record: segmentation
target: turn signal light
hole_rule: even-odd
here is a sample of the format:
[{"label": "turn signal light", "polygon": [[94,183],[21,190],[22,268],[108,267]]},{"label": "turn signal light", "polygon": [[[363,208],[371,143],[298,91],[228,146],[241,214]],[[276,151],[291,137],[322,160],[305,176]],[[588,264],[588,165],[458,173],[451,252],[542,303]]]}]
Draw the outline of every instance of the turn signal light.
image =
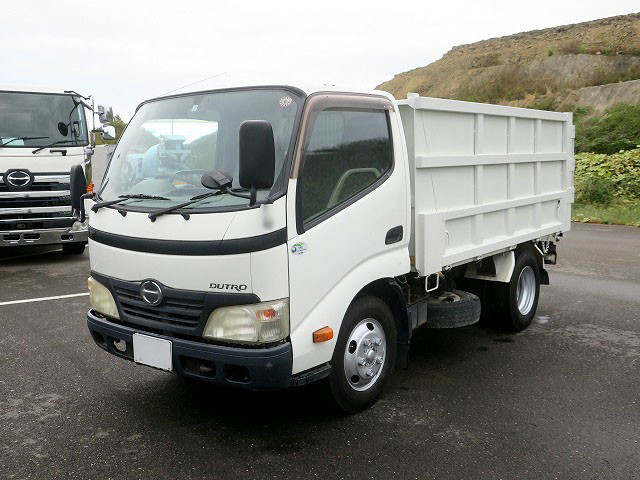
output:
[{"label": "turn signal light", "polygon": [[313,343],[319,343],[331,340],[333,337],[333,331],[330,327],[326,326],[314,332],[313,333]]},{"label": "turn signal light", "polygon": [[94,185],[94,183],[92,182],[90,182],[87,187],[87,193],[93,193]]}]

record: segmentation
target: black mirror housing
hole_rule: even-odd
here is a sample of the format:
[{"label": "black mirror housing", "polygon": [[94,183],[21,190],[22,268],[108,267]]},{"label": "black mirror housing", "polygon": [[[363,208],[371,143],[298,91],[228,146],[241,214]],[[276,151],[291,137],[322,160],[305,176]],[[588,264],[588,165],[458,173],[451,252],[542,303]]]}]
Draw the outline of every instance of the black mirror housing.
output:
[{"label": "black mirror housing", "polygon": [[63,122],[58,122],[57,127],[58,131],[61,135],[65,137],[68,136],[69,132],[69,130],[68,125]]},{"label": "black mirror housing", "polygon": [[211,170],[203,173],[201,177],[201,184],[205,187],[209,189],[215,189],[224,190],[231,187],[233,179],[232,175],[230,173],[218,170]]},{"label": "black mirror housing", "polygon": [[241,187],[258,189],[273,187],[275,173],[275,150],[273,130],[269,122],[262,120],[246,120],[240,125],[239,134],[239,182]]},{"label": "black mirror housing", "polygon": [[80,212],[80,220],[84,222],[84,211],[83,196],[87,191],[87,185],[84,170],[81,165],[77,164],[77,165],[72,166],[70,173],[70,190],[71,204],[74,212]]}]

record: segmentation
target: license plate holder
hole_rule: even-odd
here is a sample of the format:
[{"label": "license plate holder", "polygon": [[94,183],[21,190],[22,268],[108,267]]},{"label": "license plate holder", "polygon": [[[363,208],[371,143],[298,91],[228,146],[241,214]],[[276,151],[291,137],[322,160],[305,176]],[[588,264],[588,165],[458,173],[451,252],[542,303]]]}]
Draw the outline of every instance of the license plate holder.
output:
[{"label": "license plate holder", "polygon": [[134,362],[167,371],[173,371],[172,364],[172,341],[142,334],[133,333],[133,346]]}]

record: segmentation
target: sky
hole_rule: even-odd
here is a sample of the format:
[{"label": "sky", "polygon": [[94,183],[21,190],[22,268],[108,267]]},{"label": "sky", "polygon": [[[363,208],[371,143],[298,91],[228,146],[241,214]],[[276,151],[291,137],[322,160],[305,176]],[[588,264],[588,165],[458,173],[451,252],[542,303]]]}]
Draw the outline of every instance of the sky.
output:
[{"label": "sky", "polygon": [[445,1],[333,1],[251,1],[183,0],[178,2],[138,0],[80,1],[23,0],[19,2],[3,2],[0,11],[0,84],[21,84],[54,86],[94,95],[97,104],[109,105],[127,121],[140,102],[212,76],[216,77],[192,86],[206,88],[232,84],[234,78],[250,79],[262,84],[267,79],[279,79],[281,83],[332,84],[371,88],[401,72],[434,62],[454,46],[514,33],[640,11],[637,0],[527,1],[505,0]]}]

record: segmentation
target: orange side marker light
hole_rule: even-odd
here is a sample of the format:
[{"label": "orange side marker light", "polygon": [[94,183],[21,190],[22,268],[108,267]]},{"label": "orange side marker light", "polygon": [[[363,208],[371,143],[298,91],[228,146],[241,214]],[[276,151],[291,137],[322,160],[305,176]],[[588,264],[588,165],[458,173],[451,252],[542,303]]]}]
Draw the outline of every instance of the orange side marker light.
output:
[{"label": "orange side marker light", "polygon": [[90,182],[87,187],[87,193],[93,193],[94,187],[94,186],[93,182]]},{"label": "orange side marker light", "polygon": [[332,339],[333,337],[333,331],[330,327],[326,326],[314,332],[313,333],[313,342],[316,343],[324,342]]}]

